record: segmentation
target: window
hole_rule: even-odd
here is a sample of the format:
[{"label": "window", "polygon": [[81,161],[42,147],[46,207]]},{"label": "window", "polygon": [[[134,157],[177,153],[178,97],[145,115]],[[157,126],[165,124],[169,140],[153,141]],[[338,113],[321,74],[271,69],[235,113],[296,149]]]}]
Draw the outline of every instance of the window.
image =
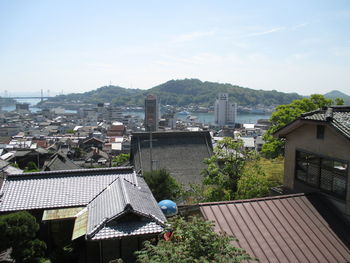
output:
[{"label": "window", "polygon": [[348,165],[348,163],[344,161],[336,160],[319,156],[315,154],[303,152],[304,151],[296,151],[296,169],[295,176],[297,180],[316,188],[329,193],[342,199],[345,199],[346,195]]},{"label": "window", "polygon": [[325,126],[321,125],[317,125],[317,133],[316,135],[317,139],[324,139]]}]

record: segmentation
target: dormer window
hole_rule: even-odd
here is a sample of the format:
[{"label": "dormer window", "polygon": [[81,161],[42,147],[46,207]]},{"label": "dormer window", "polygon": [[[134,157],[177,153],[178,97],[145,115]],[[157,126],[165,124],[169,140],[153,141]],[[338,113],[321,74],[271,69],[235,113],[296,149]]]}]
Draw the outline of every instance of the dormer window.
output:
[{"label": "dormer window", "polygon": [[323,125],[317,125],[317,133],[316,135],[317,139],[324,139],[325,126]]}]

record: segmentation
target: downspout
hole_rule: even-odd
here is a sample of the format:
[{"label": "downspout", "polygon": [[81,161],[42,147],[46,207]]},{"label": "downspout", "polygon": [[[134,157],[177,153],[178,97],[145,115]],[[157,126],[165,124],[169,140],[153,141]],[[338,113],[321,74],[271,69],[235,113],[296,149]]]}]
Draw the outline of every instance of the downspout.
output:
[{"label": "downspout", "polygon": [[100,259],[100,263],[103,263],[103,259],[102,250],[101,240],[99,241],[99,245]]},{"label": "downspout", "polygon": [[138,136],[138,146],[139,160],[141,172],[141,174],[143,169],[142,164],[142,158],[140,144],[140,139]]}]

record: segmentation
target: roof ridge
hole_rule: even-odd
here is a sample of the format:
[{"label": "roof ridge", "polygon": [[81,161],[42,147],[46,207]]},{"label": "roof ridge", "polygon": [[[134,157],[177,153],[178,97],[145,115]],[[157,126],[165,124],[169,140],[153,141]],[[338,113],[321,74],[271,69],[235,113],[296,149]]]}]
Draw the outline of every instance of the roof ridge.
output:
[{"label": "roof ridge", "polygon": [[122,167],[117,167],[97,168],[86,168],[70,170],[66,170],[46,171],[34,172],[22,174],[13,174],[8,177],[15,178],[20,177],[39,176],[51,175],[60,174],[64,174],[68,172],[71,174],[75,174],[85,172],[90,172],[88,173],[94,172],[113,171],[133,170],[133,166],[126,166]]},{"label": "roof ridge", "polygon": [[125,204],[124,206],[124,210],[125,210],[130,206],[131,209],[133,209],[130,199],[128,192],[125,185],[125,180],[121,180],[120,183],[121,188],[121,192],[123,196]]},{"label": "roof ridge", "polygon": [[312,115],[318,113],[325,112],[325,110],[320,108],[315,110],[307,112],[301,114],[299,118],[302,117],[304,117]]},{"label": "roof ridge", "polygon": [[134,182],[130,181],[126,178],[125,177],[123,178],[122,179],[132,185],[136,187],[138,186],[137,181],[137,176],[135,170],[133,173],[134,179],[136,179],[135,182],[137,183],[132,183]]},{"label": "roof ridge", "polygon": [[245,203],[260,201],[274,200],[290,198],[294,197],[305,196],[309,194],[303,193],[297,193],[295,194],[281,195],[275,196],[271,196],[259,198],[246,199],[238,200],[221,201],[215,202],[210,202],[198,203],[199,206],[216,205],[226,204]]},{"label": "roof ridge", "polygon": [[99,196],[105,191],[115,182],[119,179],[120,179],[120,176],[119,176],[113,180],[104,188],[93,198],[88,202],[86,206],[87,206]]}]

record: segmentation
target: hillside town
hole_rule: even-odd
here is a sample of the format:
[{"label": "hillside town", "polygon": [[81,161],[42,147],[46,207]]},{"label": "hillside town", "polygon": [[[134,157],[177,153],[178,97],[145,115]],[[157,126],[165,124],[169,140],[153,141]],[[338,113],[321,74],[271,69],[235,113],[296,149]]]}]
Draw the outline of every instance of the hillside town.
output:
[{"label": "hillside town", "polygon": [[[236,246],[244,249],[251,258],[258,258],[260,262],[270,262],[278,259],[282,262],[346,262],[350,257],[349,243],[350,203],[349,164],[350,108],[345,106],[332,106],[306,113],[274,132],[273,136],[286,142],[284,153],[284,174],[281,183],[260,194],[250,196],[259,198],[234,200],[230,197],[193,199],[193,185],[203,185],[203,170],[209,173],[207,160],[219,155],[218,149],[222,149],[222,142],[230,138],[234,142],[241,143],[235,150],[225,147],[234,158],[244,158],[245,154],[256,152],[259,156],[265,142],[264,135],[271,127],[270,121],[262,119],[253,124],[237,124],[237,104],[230,102],[228,94],[219,93],[214,105],[214,124],[204,124],[192,119],[180,120],[174,118],[174,112],[161,115],[159,97],[150,93],[144,99],[144,118],[124,115],[120,109],[109,104],[99,104],[91,108],[81,108],[77,113],[67,112],[62,108],[46,109],[34,113],[29,110],[28,104],[17,104],[14,111],[1,113],[1,141],[0,214],[19,211],[29,211],[40,225],[40,237],[45,241],[48,251],[56,251],[68,243],[76,246],[72,262],[110,262],[118,258],[126,262],[135,262],[135,251],[141,250],[143,241],[159,237],[166,227],[167,215],[156,202],[160,201],[143,177],[147,173],[164,169],[183,187],[187,197],[176,200],[178,213],[184,216],[195,215],[214,222],[217,234],[224,232],[238,239]],[[1,255],[0,260],[11,262],[11,250],[5,250]],[[264,250],[259,245],[261,239],[265,240]],[[219,190],[214,190],[214,196],[219,194]]]},{"label": "hillside town", "polygon": [[[239,136],[244,142],[245,148],[260,150],[263,142],[262,135],[269,126],[268,120],[261,119],[255,124],[240,124],[235,122],[237,114],[236,105],[228,105],[228,97],[219,97],[215,106],[215,123],[211,125],[207,123],[200,123],[190,115],[184,120],[175,119],[174,113],[166,113],[160,116],[160,109],[159,98],[150,96],[145,99],[145,119],[131,115],[124,115],[120,108],[101,103],[91,108],[82,108],[76,113],[66,112],[64,108],[43,109],[38,112],[31,112],[28,104],[16,104],[16,110],[9,112],[1,112],[0,136],[1,140],[1,153],[0,157],[2,161],[16,164],[18,169],[25,170],[29,162],[33,162],[38,169],[49,170],[52,165],[52,155],[58,155],[73,162],[78,167],[86,168],[97,167],[111,167],[113,157],[123,153],[130,153],[132,139],[132,135],[141,132],[150,131],[158,133],[176,131],[198,132],[203,131],[210,133],[209,143],[215,145],[215,141],[225,136]],[[227,96],[226,93],[219,96]]]},{"label": "hillside town", "polygon": [[319,1],[197,1],[167,1],[63,0],[37,1],[10,0],[0,3],[0,263],[350,263],[350,0]]}]

